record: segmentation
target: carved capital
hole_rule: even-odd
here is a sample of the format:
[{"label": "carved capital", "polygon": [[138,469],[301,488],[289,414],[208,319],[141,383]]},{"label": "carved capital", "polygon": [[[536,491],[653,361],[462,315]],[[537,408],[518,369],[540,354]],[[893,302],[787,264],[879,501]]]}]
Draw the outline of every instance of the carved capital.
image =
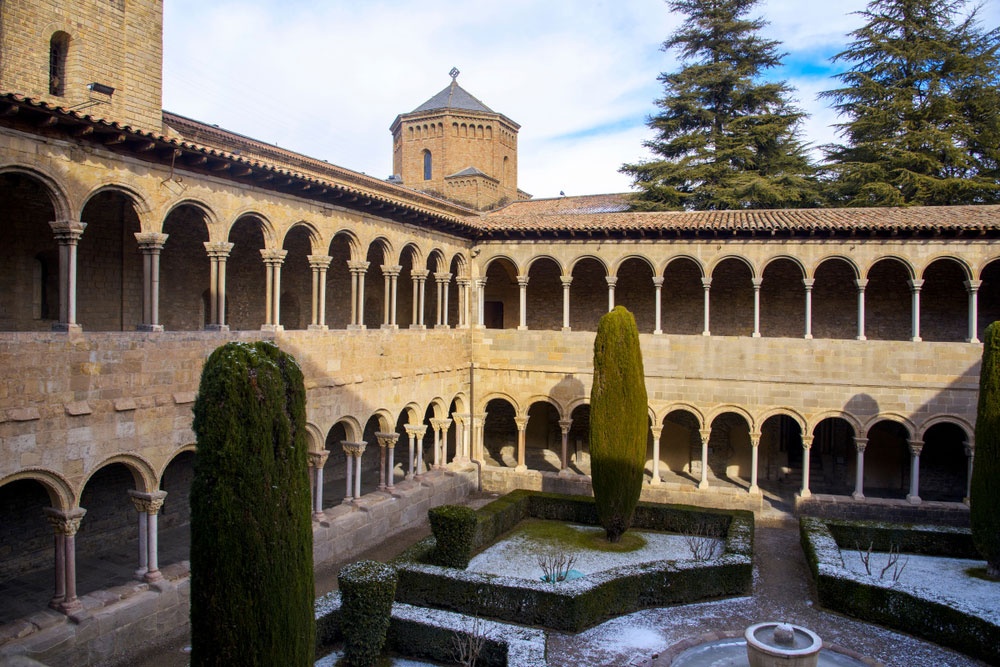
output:
[{"label": "carved capital", "polygon": [[868,442],[868,438],[854,438],[854,441],[857,452],[862,453],[865,451]]},{"label": "carved capital", "polygon": [[562,435],[567,435],[569,432],[572,425],[573,419],[563,419],[558,421],[561,431]]},{"label": "carved capital", "polygon": [[312,451],[308,452],[308,461],[309,467],[316,468],[323,468],[325,465],[330,453],[329,451],[324,449],[320,451]]},{"label": "carved capital", "polygon": [[426,432],[427,428],[423,425],[407,425],[404,427],[408,435],[417,439],[422,439]]},{"label": "carved capital", "polygon": [[88,224],[75,220],[57,220],[49,223],[57,242],[61,245],[76,245]]},{"label": "carved capital", "polygon": [[282,249],[274,249],[264,248],[259,251],[265,264],[282,264],[289,251]]},{"label": "carved capital", "polygon": [[72,510],[64,511],[49,507],[45,507],[43,511],[48,521],[57,535],[74,536],[78,531],[82,520],[86,513],[86,509],[78,507]]},{"label": "carved capital", "polygon": [[518,431],[524,431],[528,423],[529,419],[527,416],[519,416],[514,418],[515,423],[517,427]]},{"label": "carved capital", "polygon": [[134,234],[139,247],[142,252],[148,254],[157,254],[163,247],[168,238],[167,234],[152,232],[142,232]]},{"label": "carved capital", "polygon": [[163,491],[157,491],[150,493],[145,493],[133,490],[129,490],[130,499],[137,512],[153,515],[158,514],[162,507],[167,493]]},{"label": "carved capital", "polygon": [[220,258],[228,258],[234,246],[234,243],[224,242],[204,242],[204,246],[209,257]]},{"label": "carved capital", "polygon": [[311,268],[319,270],[328,268],[332,260],[332,257],[328,255],[308,255],[307,258]]},{"label": "carved capital", "polygon": [[393,432],[376,432],[375,434],[379,447],[384,448],[389,448],[394,447],[400,434]]},{"label": "carved capital", "polygon": [[364,441],[358,442],[341,441],[341,445],[346,455],[350,457],[360,458],[363,454],[368,443]]}]

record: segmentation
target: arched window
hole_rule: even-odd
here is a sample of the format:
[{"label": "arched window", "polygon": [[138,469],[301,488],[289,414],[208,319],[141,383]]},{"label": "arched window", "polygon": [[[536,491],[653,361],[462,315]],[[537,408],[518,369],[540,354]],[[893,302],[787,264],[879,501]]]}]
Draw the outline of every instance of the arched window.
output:
[{"label": "arched window", "polygon": [[69,34],[60,31],[53,34],[50,40],[49,79],[49,91],[51,95],[61,96],[65,95],[66,65],[69,42]]},{"label": "arched window", "polygon": [[424,180],[432,180],[432,156],[430,151],[425,149],[423,152],[423,160]]}]

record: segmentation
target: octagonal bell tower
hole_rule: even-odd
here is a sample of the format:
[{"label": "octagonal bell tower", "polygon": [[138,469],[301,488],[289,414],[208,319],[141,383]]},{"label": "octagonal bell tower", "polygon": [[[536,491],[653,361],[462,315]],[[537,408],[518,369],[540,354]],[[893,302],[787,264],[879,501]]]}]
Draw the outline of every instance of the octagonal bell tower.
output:
[{"label": "octagonal bell tower", "polygon": [[450,85],[410,112],[397,116],[390,128],[393,136],[393,174],[405,186],[441,196],[478,210],[489,210],[529,196],[517,189],[517,134],[520,126],[505,116],[492,110],[457,84],[458,69],[452,69]]}]

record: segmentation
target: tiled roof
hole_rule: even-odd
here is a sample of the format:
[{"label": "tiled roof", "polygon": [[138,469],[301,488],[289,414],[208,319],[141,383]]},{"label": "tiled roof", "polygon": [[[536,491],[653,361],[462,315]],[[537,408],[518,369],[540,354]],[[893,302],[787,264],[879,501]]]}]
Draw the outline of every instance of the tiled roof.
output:
[{"label": "tiled roof", "polygon": [[860,232],[866,233],[963,232],[1000,231],[1000,205],[881,208],[794,209],[685,212],[643,212],[575,213],[557,210],[547,210],[544,205],[533,211],[530,201],[513,204],[481,218],[480,227],[484,236],[501,237],[508,235],[582,235],[589,236],[643,234],[661,235],[698,234],[752,234],[756,235]]},{"label": "tiled roof", "polygon": [[453,79],[450,85],[416,108],[411,113],[445,109],[465,110],[486,113],[496,113],[465,90]]},{"label": "tiled roof", "polygon": [[463,177],[476,176],[487,176],[486,174],[477,168],[473,167],[468,167],[446,177],[447,178]]},{"label": "tiled roof", "polygon": [[490,215],[494,216],[517,215],[582,214],[612,213],[625,211],[629,209],[628,193],[588,195],[580,196],[566,196],[555,198],[525,200],[512,203]]}]

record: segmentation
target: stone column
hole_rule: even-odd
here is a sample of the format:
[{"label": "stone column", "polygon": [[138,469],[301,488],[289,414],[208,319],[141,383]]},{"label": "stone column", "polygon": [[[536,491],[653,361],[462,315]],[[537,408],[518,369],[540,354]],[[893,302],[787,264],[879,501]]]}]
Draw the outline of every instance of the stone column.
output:
[{"label": "stone column", "polygon": [[802,486],[800,492],[800,498],[811,498],[810,483],[811,449],[813,441],[813,436],[802,436],[803,456]]},{"label": "stone column", "polygon": [[519,416],[514,418],[518,433],[518,441],[517,458],[518,464],[515,469],[517,472],[527,471],[526,460],[526,428],[529,418],[526,416]]},{"label": "stone column", "polygon": [[753,329],[752,338],[758,338],[761,336],[760,331],[760,294],[762,283],[762,278],[753,278],[752,280],[754,309],[753,307]]},{"label": "stone column", "polygon": [[912,304],[911,308],[912,320],[912,336],[911,340],[918,343],[922,340],[920,334],[920,292],[924,281],[920,279],[914,279],[908,281],[911,291],[911,296]]},{"label": "stone column", "polygon": [[563,318],[562,331],[571,331],[570,320],[570,287],[573,279],[571,275],[570,276],[562,275],[560,278],[562,285],[563,294],[562,303]]},{"label": "stone column", "polygon": [[421,425],[407,424],[405,430],[409,439],[409,463],[406,478],[411,480],[422,475],[422,461],[423,437],[426,431],[426,427]]},{"label": "stone column", "polygon": [[484,412],[473,417],[472,438],[473,436],[473,451],[475,459],[481,461],[485,458],[483,453],[484,447],[484,424],[488,413]]},{"label": "stone column", "polygon": [[662,288],[665,279],[662,277],[653,277],[652,279],[655,291],[655,328],[653,332],[655,334],[662,334]]},{"label": "stone column", "polygon": [[455,279],[459,289],[459,304],[458,315],[459,319],[457,325],[458,328],[464,329],[469,327],[469,309],[470,279],[467,277],[460,277]]},{"label": "stone column", "polygon": [[568,436],[572,423],[572,419],[561,419],[558,423],[560,427],[561,435],[561,468],[560,472],[569,472],[568,457]]},{"label": "stone column", "polygon": [[371,262],[363,261],[352,261],[347,264],[352,277],[351,304],[351,322],[347,329],[365,329],[364,318],[364,303],[365,279],[367,270]]},{"label": "stone column", "polygon": [[442,466],[440,461],[441,439],[441,431],[443,427],[442,423],[444,420],[433,418],[429,420],[434,433],[433,456],[433,469],[440,469]]},{"label": "stone column", "polygon": [[750,495],[758,495],[761,493],[758,485],[758,473],[759,447],[761,435],[758,431],[750,434],[750,442],[752,450],[751,467],[751,477],[749,491]]},{"label": "stone column", "polygon": [[326,274],[333,257],[326,255],[307,255],[312,274],[312,318],[308,329],[324,331],[328,330],[325,320],[326,306]]},{"label": "stone column", "polygon": [[857,340],[866,340],[865,331],[865,291],[868,281],[867,279],[857,279],[855,282],[858,292],[858,331]]},{"label": "stone column", "polygon": [[467,415],[462,415],[458,413],[452,413],[452,419],[456,429],[456,436],[455,453],[452,461],[453,463],[464,458],[466,428],[466,423]]},{"label": "stone column", "polygon": [[662,481],[659,474],[660,450],[663,425],[662,422],[657,429],[655,425],[651,428],[653,443],[652,475],[650,482],[651,485],[659,485]]},{"label": "stone column", "polygon": [[615,308],[615,289],[618,277],[614,276],[606,276],[606,281],[608,285],[608,313]]},{"label": "stone column", "polygon": [[968,307],[969,317],[967,342],[974,343],[979,343],[978,334],[978,291],[983,281],[977,280],[966,280],[964,284],[968,292]]},{"label": "stone column", "polygon": [[55,534],[55,593],[49,606],[68,614],[83,608],[76,594],[76,569],[75,536],[79,529],[81,521],[86,513],[85,509],[79,507],[66,512],[49,507],[43,510]]},{"label": "stone column", "polygon": [[439,445],[440,449],[440,457],[441,463],[440,467],[444,468],[448,464],[447,457],[447,435],[454,421],[450,418],[440,419],[440,433],[441,433]]},{"label": "stone column", "polygon": [[910,489],[907,497],[907,501],[912,504],[920,504],[921,500],[919,493],[919,469],[920,457],[924,443],[920,440],[908,440],[908,444],[911,456],[911,470]]},{"label": "stone column", "polygon": [[283,331],[280,321],[281,268],[288,251],[283,249],[265,249],[259,250],[266,267],[266,305],[265,322],[261,329],[265,331]]},{"label": "stone column", "polygon": [[485,277],[476,278],[477,288],[477,298],[478,304],[477,309],[478,313],[477,318],[477,327],[481,328],[485,328],[485,289],[487,278]]},{"label": "stone column", "polygon": [[863,492],[864,480],[864,453],[868,442],[868,438],[863,438],[855,437],[854,439],[856,450],[856,476],[855,489],[851,496],[856,500],[863,500],[865,497]]},{"label": "stone column", "polygon": [[313,507],[312,511],[314,520],[323,518],[323,498],[324,468],[330,452],[326,449],[319,451],[312,451],[308,452],[308,465],[313,470],[312,479],[312,488],[313,494],[312,503]]},{"label": "stone column", "polygon": [[361,459],[367,444],[365,441],[355,442],[342,441],[341,444],[346,456],[347,469],[346,482],[347,486],[344,501],[346,503],[354,501],[360,498],[361,494],[360,490],[361,484]]},{"label": "stone column", "polygon": [[519,288],[519,323],[517,327],[518,330],[525,330],[528,328],[526,322],[526,290],[529,279],[529,275],[517,275],[517,281]]},{"label": "stone column", "polygon": [[[375,434],[377,440],[380,448],[382,467],[380,474],[380,478],[383,482],[379,485],[381,490],[392,490],[394,487],[394,450],[399,434],[394,432],[380,432]],[[386,465],[386,454],[388,451],[388,461]]]},{"label": "stone column", "polygon": [[397,280],[402,268],[400,265],[382,265],[381,268],[384,278],[384,311],[382,329],[397,329]]},{"label": "stone column", "polygon": [[805,278],[803,282],[805,289],[805,332],[804,339],[813,339],[812,328],[812,292],[815,281],[813,278]]},{"label": "stone column", "polygon": [[53,324],[52,331],[69,332],[79,332],[83,329],[76,321],[77,287],[77,249],[79,241],[88,223],[74,220],[60,220],[49,222],[59,249],[59,321]]},{"label": "stone column", "polygon": [[967,478],[966,493],[963,501],[966,505],[970,505],[971,489],[971,481],[973,472],[974,458],[974,446],[968,443],[965,447],[965,451],[967,458]]},{"label": "stone column", "polygon": [[210,312],[209,321],[206,325],[206,330],[228,331],[229,327],[226,323],[225,311],[226,291],[226,263],[234,244],[226,242],[205,242],[204,245],[210,261]]},{"label": "stone column", "polygon": [[452,278],[452,274],[448,272],[436,272],[434,275],[438,287],[437,318],[436,328],[446,329],[450,327],[448,323],[448,287]]},{"label": "stone column", "polygon": [[425,269],[411,269],[411,277],[413,285],[413,320],[410,329],[424,329],[425,291],[425,282],[430,272]]},{"label": "stone column", "polygon": [[135,573],[137,577],[151,583],[162,580],[163,576],[158,567],[158,514],[161,509],[167,493],[159,490],[151,493],[146,493],[130,490],[129,496],[138,514],[139,526],[139,566]]},{"label": "stone column", "polygon": [[709,467],[708,464],[708,452],[711,433],[711,428],[707,429],[701,429],[699,433],[701,441],[701,478],[698,484],[698,489],[709,489],[708,474]]},{"label": "stone column", "polygon": [[167,234],[150,232],[134,234],[143,257],[143,322],[137,325],[137,331],[163,331],[163,326],[159,324],[159,264],[160,254],[167,239]]},{"label": "stone column", "polygon": [[702,336],[710,336],[710,289],[712,281],[712,278],[708,277],[704,277],[701,279],[704,293],[704,300],[703,309],[704,313],[703,318],[704,322]]}]

